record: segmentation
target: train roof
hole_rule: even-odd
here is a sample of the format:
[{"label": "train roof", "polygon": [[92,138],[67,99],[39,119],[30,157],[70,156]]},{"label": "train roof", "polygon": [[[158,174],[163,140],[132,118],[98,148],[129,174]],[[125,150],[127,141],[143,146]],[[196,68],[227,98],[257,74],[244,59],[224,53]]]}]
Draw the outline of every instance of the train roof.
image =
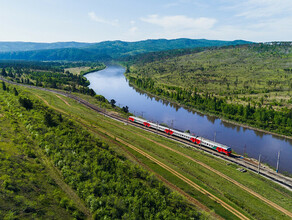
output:
[{"label": "train roof", "polygon": [[217,146],[226,150],[230,150],[229,149],[231,150],[231,147],[229,147],[220,143],[216,142],[203,138],[202,137],[202,141],[206,142],[204,143],[209,143],[209,144]]},{"label": "train roof", "polygon": [[[231,147],[229,147],[225,145],[206,139],[205,138],[194,135],[188,134],[190,133],[185,133],[181,131],[174,129],[169,128],[161,125],[159,125],[161,128],[166,129],[170,129],[174,131],[174,132],[179,134],[182,135],[188,136],[190,138],[196,138],[202,141],[203,142],[210,144],[214,146],[217,146],[226,150],[231,150]],[[154,125],[156,125],[157,124],[153,122],[149,122],[148,120],[141,118],[140,118],[133,116],[129,116],[130,119],[130,117],[136,120],[143,121],[145,121]]]}]

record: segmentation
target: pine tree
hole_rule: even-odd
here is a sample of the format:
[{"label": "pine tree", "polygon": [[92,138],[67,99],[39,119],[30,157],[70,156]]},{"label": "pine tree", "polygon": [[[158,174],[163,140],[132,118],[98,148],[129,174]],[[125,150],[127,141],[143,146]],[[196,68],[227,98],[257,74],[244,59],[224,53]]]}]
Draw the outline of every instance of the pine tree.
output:
[{"label": "pine tree", "polygon": [[16,88],[14,87],[13,91],[15,96],[19,96],[17,95],[19,94]]},{"label": "pine tree", "polygon": [[1,75],[5,77],[7,76],[7,74],[5,68],[2,68]]},{"label": "pine tree", "polygon": [[2,81],[2,88],[5,92],[7,89],[6,85],[4,81]]}]

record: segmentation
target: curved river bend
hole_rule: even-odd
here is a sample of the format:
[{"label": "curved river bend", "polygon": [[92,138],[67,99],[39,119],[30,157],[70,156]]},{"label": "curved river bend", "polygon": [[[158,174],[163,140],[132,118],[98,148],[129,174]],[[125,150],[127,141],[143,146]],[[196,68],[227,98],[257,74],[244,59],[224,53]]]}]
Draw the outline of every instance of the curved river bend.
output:
[{"label": "curved river bend", "polygon": [[222,121],[218,118],[204,115],[194,112],[185,109],[156,98],[151,97],[144,93],[138,91],[129,85],[123,74],[126,70],[119,66],[108,66],[106,69],[84,75],[90,82],[90,86],[97,94],[101,94],[109,100],[114,99],[120,107],[125,106],[129,106],[129,111],[133,113],[137,116],[142,116],[147,119],[155,122],[168,124],[169,126],[182,131],[189,130],[194,134],[213,140],[215,138],[217,142],[230,146],[233,150],[242,155],[246,153],[249,157],[256,158],[261,154],[261,161],[270,165],[276,167],[278,151],[280,151],[280,161],[279,172],[287,172],[292,173],[292,140],[288,140],[274,135],[267,134],[238,126]]}]

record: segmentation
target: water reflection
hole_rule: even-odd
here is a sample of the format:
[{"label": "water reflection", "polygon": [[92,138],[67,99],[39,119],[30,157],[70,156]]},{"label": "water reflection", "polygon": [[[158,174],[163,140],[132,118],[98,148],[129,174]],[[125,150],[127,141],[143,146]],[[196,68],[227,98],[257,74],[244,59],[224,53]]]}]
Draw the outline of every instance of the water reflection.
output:
[{"label": "water reflection", "polygon": [[257,159],[260,153],[264,162],[268,163],[272,166],[275,166],[277,157],[276,157],[279,150],[281,151],[280,167],[280,171],[287,171],[292,173],[292,165],[290,161],[292,157],[292,140],[288,140],[282,137],[263,133],[259,131],[249,129],[223,121],[213,116],[208,116],[190,109],[183,108],[174,103],[164,100],[146,93],[138,89],[131,87],[124,76],[124,69],[118,66],[111,66],[103,70],[98,72],[87,74],[86,77],[91,83],[89,87],[93,89],[98,94],[104,95],[108,100],[113,99],[117,100],[117,105],[123,106],[127,105],[130,111],[147,119],[157,123],[163,123],[182,131],[188,130],[192,133],[213,140],[216,133],[216,141],[232,147],[233,150],[241,154],[245,153],[249,156]]},{"label": "water reflection", "polygon": [[240,126],[234,124],[228,123],[230,122],[222,121],[220,120],[222,125],[228,128],[234,129],[238,128],[239,128],[239,130],[237,129],[238,133],[240,130]]},{"label": "water reflection", "polygon": [[215,123],[216,117],[212,116],[208,116],[207,114],[206,118],[207,116],[207,120],[213,124]]},{"label": "water reflection", "polygon": [[254,132],[258,137],[263,138],[264,134],[265,133],[255,130],[254,131]]}]

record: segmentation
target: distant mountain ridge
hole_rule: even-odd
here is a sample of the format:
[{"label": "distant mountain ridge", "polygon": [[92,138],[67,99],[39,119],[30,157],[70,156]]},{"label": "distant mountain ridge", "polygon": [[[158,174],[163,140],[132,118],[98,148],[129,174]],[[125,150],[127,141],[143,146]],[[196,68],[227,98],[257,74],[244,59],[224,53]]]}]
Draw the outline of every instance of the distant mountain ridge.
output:
[{"label": "distant mountain ridge", "polygon": [[105,54],[95,53],[87,50],[76,48],[64,48],[60,49],[52,49],[42,50],[28,51],[24,51],[8,52],[0,53],[0,60],[18,60],[39,61],[97,61],[101,60],[102,61],[110,60],[113,59],[109,56]]},{"label": "distant mountain ridge", "polygon": [[140,54],[143,53],[167,50],[203,47],[236,45],[249,44],[252,42],[242,40],[228,41],[211,40],[201,39],[194,39],[180,38],[182,39],[165,40],[167,39],[147,40],[134,42],[116,41],[106,41],[98,43],[63,42],[51,43],[16,42],[0,42],[0,59],[4,59],[9,60],[13,59],[18,60],[40,60],[44,61],[61,60],[75,61],[84,60],[88,61],[91,60],[105,60],[119,58],[124,56]]},{"label": "distant mountain ridge", "polygon": [[18,41],[16,42],[0,42],[0,52],[7,52],[26,51],[38,50],[51,49],[71,48],[80,48],[92,45],[95,43],[91,43],[71,42],[61,42],[47,43],[27,42],[22,42]]},{"label": "distant mountain ridge", "polygon": [[253,42],[251,42],[242,40],[228,41],[211,40],[201,39],[193,39],[181,38],[179,39],[168,40],[166,39],[160,39],[154,40],[152,39],[134,42],[116,41],[105,41],[100,43],[94,44],[87,48],[87,49],[95,51],[102,51],[111,56],[115,58],[116,57],[139,54],[142,53],[160,51],[165,50],[180,49],[200,47],[221,46],[235,45],[244,44],[249,44]]}]

